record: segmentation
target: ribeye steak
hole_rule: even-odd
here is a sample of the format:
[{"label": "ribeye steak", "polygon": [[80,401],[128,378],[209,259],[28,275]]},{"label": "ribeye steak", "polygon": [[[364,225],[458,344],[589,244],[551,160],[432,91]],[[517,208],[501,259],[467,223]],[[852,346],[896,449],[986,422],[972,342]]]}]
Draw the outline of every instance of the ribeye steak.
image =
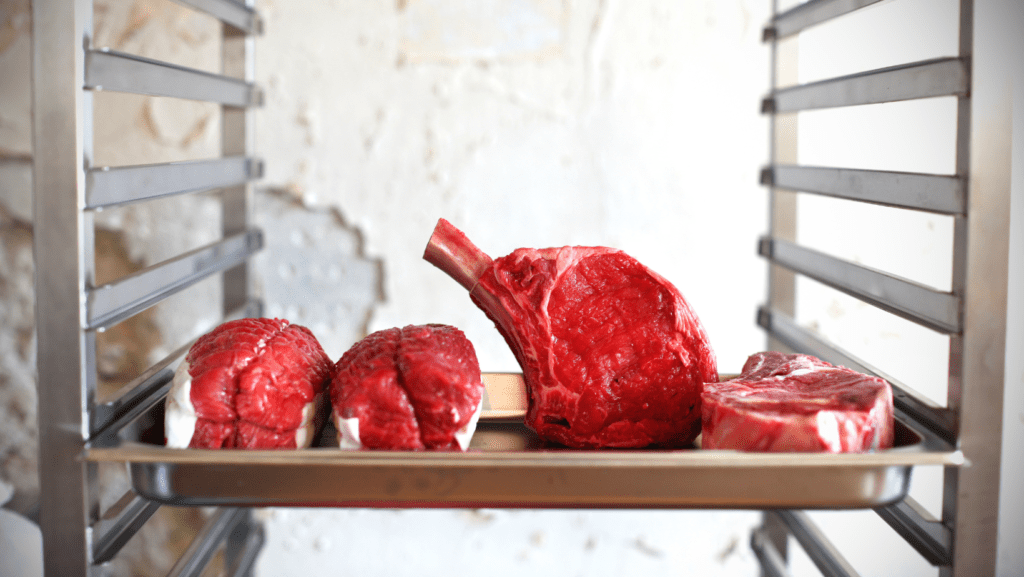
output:
[{"label": "ribeye steak", "polygon": [[387,329],[370,334],[350,348],[335,365],[330,390],[334,421],[338,430],[339,444],[342,448],[467,450],[482,408],[484,387],[474,347],[461,331],[454,327],[440,324],[426,324]]},{"label": "ribeye steak", "polygon": [[894,433],[892,389],[885,380],[833,365],[808,355],[761,352],[749,357],[739,378],[705,385],[703,396],[702,447],[706,449],[728,449],[771,452],[861,452],[892,447]]},{"label": "ribeye steak", "polygon": [[309,445],[326,416],[324,398],[332,364],[309,329],[280,319],[248,318],[224,323],[195,342],[176,371],[166,404],[165,427],[167,446],[177,448],[301,448]]},{"label": "ribeye steak", "polygon": [[528,396],[526,423],[542,438],[576,448],[666,446],[683,446],[691,443],[700,431],[700,395],[702,383],[717,381],[716,360],[701,322],[674,285],[620,250],[603,247],[522,248],[494,261],[477,248],[463,233],[445,220],[440,218],[423,256],[469,290],[472,301],[486,313],[509,345],[523,370]]}]

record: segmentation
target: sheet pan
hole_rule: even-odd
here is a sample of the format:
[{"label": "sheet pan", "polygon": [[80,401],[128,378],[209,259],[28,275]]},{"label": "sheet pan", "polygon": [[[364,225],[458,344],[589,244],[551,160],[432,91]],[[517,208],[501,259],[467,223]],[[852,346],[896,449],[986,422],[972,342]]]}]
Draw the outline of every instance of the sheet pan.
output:
[{"label": "sheet pan", "polygon": [[866,454],[754,453],[700,449],[699,444],[678,450],[575,450],[547,445],[521,423],[526,404],[522,375],[512,373],[486,373],[487,396],[481,421],[468,452],[350,451],[321,446],[302,450],[217,450],[171,449],[137,439],[125,439],[115,446],[86,448],[84,459],[94,462],[125,462],[136,493],[165,504],[183,505],[480,508],[720,508],[743,509],[798,508],[872,508],[897,502],[906,495],[914,466],[961,466],[965,462],[960,452],[897,413],[895,448]]}]

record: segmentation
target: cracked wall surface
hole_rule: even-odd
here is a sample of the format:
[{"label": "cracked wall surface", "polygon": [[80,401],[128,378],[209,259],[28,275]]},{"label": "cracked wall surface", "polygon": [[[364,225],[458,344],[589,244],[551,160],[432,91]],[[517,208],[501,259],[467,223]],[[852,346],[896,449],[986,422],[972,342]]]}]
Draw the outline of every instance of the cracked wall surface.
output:
[{"label": "cracked wall surface", "polygon": [[[300,197],[309,206],[340,206],[349,221],[365,233],[367,253],[385,260],[385,303],[373,314],[372,330],[413,322],[448,322],[466,330],[488,370],[515,370],[515,360],[485,316],[470,305],[459,287],[421,260],[422,249],[439,216],[452,221],[492,257],[523,246],[602,245],[620,247],[675,283],[702,315],[725,367],[738,365],[761,340],[745,309],[725,304],[758,298],[762,280],[713,285],[702,281],[764,266],[748,247],[763,224],[763,196],[746,167],[759,166],[765,156],[764,138],[736,136],[765,134],[765,123],[749,100],[767,84],[766,54],[758,39],[766,7],[755,1],[669,3],[567,0],[363,3],[339,2],[317,5],[266,0],[260,4],[268,28],[258,47],[257,76],[266,89],[267,105],[258,112],[260,148],[267,158],[267,181]],[[520,41],[480,45],[474,32],[503,28],[524,34]],[[715,250],[705,248],[717,224],[742,233],[715,235]],[[472,14],[468,18],[440,17],[460,8]]]}]

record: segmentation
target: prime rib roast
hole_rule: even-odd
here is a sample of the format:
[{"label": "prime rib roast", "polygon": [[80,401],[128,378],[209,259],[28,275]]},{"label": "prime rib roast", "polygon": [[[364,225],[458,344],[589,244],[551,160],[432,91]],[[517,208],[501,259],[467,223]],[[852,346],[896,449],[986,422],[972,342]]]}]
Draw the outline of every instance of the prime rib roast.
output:
[{"label": "prime rib roast", "polygon": [[469,290],[471,299],[496,324],[522,368],[529,398],[526,424],[544,439],[575,448],[667,446],[687,446],[700,432],[702,383],[718,381],[716,360],[702,324],[685,299],[671,283],[620,250],[603,247],[520,248],[494,261],[477,247],[462,232],[441,218],[426,247],[424,257]]},{"label": "prime rib roast", "polygon": [[350,348],[335,365],[330,386],[330,394],[339,446],[345,448],[420,450],[467,450],[482,408],[484,388],[475,349],[461,330],[441,323],[387,329],[370,334]]},{"label": "prime rib roast", "polygon": [[317,340],[307,328],[278,319],[248,318],[224,323],[195,342],[176,371],[166,403],[165,432],[167,446],[175,448],[303,448],[309,446],[317,429],[326,417],[325,395],[332,364]]},{"label": "prime rib roast", "polygon": [[892,389],[885,380],[827,363],[809,355],[763,352],[749,356],[738,378],[715,383],[706,383],[702,397],[703,407],[702,447],[706,449],[728,449],[765,452],[862,452],[892,447],[894,430]]}]

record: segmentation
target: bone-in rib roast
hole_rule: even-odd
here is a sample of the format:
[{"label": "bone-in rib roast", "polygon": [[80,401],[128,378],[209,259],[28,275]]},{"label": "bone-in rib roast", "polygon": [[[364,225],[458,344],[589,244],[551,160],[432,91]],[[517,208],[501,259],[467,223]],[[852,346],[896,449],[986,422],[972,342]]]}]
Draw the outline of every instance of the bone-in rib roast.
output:
[{"label": "bone-in rib roast", "polygon": [[326,415],[325,393],[332,364],[317,340],[307,328],[278,319],[248,318],[224,323],[195,342],[176,371],[166,403],[165,432],[168,448],[303,448],[309,446]]},{"label": "bone-in rib roast", "polygon": [[706,449],[727,449],[770,452],[861,452],[892,447],[894,431],[892,389],[885,380],[831,364],[808,355],[764,352],[749,356],[738,378],[706,385],[703,395],[703,424],[702,447]]},{"label": "bone-in rib roast", "polygon": [[700,433],[702,383],[718,381],[716,361],[703,326],[680,292],[669,282],[620,250],[602,247],[521,248],[495,261],[476,247],[460,230],[441,218],[428,243],[424,257],[469,290],[472,301],[486,313],[507,342],[523,370],[529,400],[526,422],[540,437],[575,448],[667,446],[686,446]]},{"label": "bone-in rib roast", "polygon": [[330,387],[330,392],[339,445],[343,448],[422,450],[467,450],[482,408],[484,386],[474,348],[462,332],[455,327],[439,324],[428,324],[386,329],[372,333],[351,347],[336,364]]}]

